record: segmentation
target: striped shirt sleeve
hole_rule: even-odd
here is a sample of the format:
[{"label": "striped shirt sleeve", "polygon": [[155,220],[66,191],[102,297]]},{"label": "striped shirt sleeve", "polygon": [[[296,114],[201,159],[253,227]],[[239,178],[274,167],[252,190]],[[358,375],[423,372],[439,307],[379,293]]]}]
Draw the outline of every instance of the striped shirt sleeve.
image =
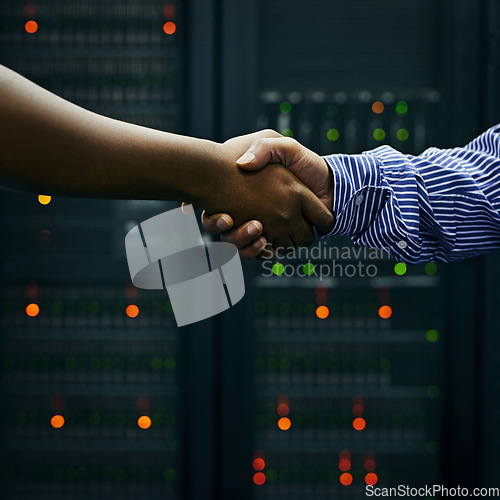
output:
[{"label": "striped shirt sleeve", "polygon": [[386,145],[360,155],[332,155],[324,158],[334,173],[334,203],[333,210],[337,218],[335,226],[327,236],[347,234],[355,244],[385,250],[394,257],[405,263],[418,263],[432,260],[451,261],[474,256],[500,247],[500,124],[490,129],[463,148],[443,149],[431,148],[418,156],[405,155]]}]

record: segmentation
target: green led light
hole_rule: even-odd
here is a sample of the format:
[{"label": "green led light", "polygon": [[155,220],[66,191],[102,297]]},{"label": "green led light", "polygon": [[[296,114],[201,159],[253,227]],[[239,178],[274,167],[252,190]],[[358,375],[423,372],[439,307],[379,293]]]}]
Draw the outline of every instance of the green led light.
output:
[{"label": "green led light", "polygon": [[169,357],[164,360],[164,365],[166,369],[170,371],[174,369],[176,365],[176,362],[174,358],[173,357]]},{"label": "green led light", "polygon": [[338,140],[340,135],[338,130],[333,128],[333,129],[328,130],[327,135],[327,139],[332,142],[334,142]]},{"label": "green led light", "polygon": [[407,270],[407,266],[403,263],[397,263],[394,267],[394,271],[396,274],[401,276],[405,274]]},{"label": "green led light", "polygon": [[290,314],[292,311],[292,306],[288,303],[282,303],[280,307],[280,312],[281,314],[286,316]]},{"label": "green led light", "polygon": [[289,370],[291,366],[291,362],[289,358],[287,357],[283,357],[285,358],[281,358],[279,362],[279,366],[281,370]]},{"label": "green led light", "polygon": [[382,129],[378,128],[374,130],[373,135],[374,139],[377,141],[382,141],[384,140],[386,136],[386,132]]},{"label": "green led light", "polygon": [[292,105],[287,101],[283,101],[280,105],[280,112],[283,114],[289,114],[292,110]]},{"label": "green led light", "polygon": [[272,357],[269,357],[267,361],[267,365],[269,369],[276,369],[278,366],[278,361],[276,358]]},{"label": "green led light", "polygon": [[284,270],[284,265],[278,262],[273,265],[272,268],[273,273],[278,276],[283,274]]},{"label": "green led light", "polygon": [[439,332],[438,334],[437,330],[431,329],[426,332],[426,337],[427,341],[432,342],[436,342],[439,338]]},{"label": "green led light", "polygon": [[409,133],[407,129],[399,129],[396,134],[398,140],[402,142],[406,141],[409,137]]},{"label": "green led light", "polygon": [[278,471],[277,473],[276,469],[269,469],[266,474],[266,477],[267,481],[272,482],[276,481],[278,478]]},{"label": "green led light", "polygon": [[405,116],[408,110],[408,105],[407,103],[403,101],[399,101],[396,105],[396,114],[400,116]]},{"label": "green led light", "polygon": [[428,396],[432,398],[436,398],[439,396],[440,392],[440,390],[438,386],[434,385],[428,387],[427,392]]},{"label": "green led light", "polygon": [[334,118],[338,115],[339,111],[337,106],[333,104],[331,105],[329,105],[326,110],[326,113],[329,118]]},{"label": "green led light", "polygon": [[264,358],[260,357],[254,360],[254,365],[255,369],[260,370],[264,370],[266,366],[266,362]]},{"label": "green led light", "polygon": [[293,137],[293,135],[294,135],[292,130],[288,128],[286,128],[281,131],[281,134],[286,137]]},{"label": "green led light", "polygon": [[163,359],[159,356],[154,356],[151,361],[151,365],[153,369],[158,370],[162,368],[163,366]]},{"label": "green led light", "polygon": [[437,266],[434,262],[430,262],[425,265],[425,270],[426,274],[431,275],[431,276],[436,274],[437,272]]},{"label": "green led light", "polygon": [[308,263],[303,266],[303,271],[305,275],[311,276],[315,271],[315,267],[312,263]]},{"label": "green led light", "polygon": [[436,454],[439,450],[439,445],[437,442],[433,441],[429,441],[426,446],[426,449],[428,453]]},{"label": "green led light", "polygon": [[66,358],[65,363],[66,368],[71,369],[75,369],[78,364],[76,357],[70,356]]},{"label": "green led light", "polygon": [[95,425],[100,423],[101,421],[101,415],[97,412],[92,412],[89,417],[89,420],[91,424]]},{"label": "green led light", "polygon": [[176,478],[176,473],[174,469],[170,467],[169,467],[164,470],[163,475],[164,479],[166,479],[167,481],[171,481]]},{"label": "green led light", "polygon": [[387,371],[391,368],[392,364],[389,358],[382,358],[380,361],[380,367],[383,371]]}]

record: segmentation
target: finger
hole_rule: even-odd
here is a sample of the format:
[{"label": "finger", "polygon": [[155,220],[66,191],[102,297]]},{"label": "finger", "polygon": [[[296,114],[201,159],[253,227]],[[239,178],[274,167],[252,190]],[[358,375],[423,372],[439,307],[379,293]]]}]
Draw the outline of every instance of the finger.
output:
[{"label": "finger", "polygon": [[258,240],[263,231],[263,225],[258,221],[249,221],[236,229],[228,232],[225,234],[221,235],[221,240],[232,243],[240,249],[242,249]]},{"label": "finger", "polygon": [[335,217],[331,211],[327,209],[323,203],[309,190],[306,187],[303,191],[302,206],[303,213],[307,220],[311,222],[315,226],[323,233],[329,233],[333,228],[335,224]]},{"label": "finger", "polygon": [[201,216],[201,220],[202,224],[207,231],[212,234],[219,234],[228,230],[232,227],[234,223],[232,218],[227,214],[221,214],[221,213],[210,215],[203,211]]},{"label": "finger", "polygon": [[267,244],[267,240],[263,237],[259,237],[255,242],[248,246],[239,250],[240,254],[247,259],[252,259],[261,256],[262,253]]},{"label": "finger", "polygon": [[315,238],[315,234],[311,224],[302,218],[293,228],[291,236],[293,241],[299,246],[309,246],[313,243]]},{"label": "finger", "polygon": [[283,138],[262,138],[255,141],[250,147],[236,162],[239,167],[246,170],[257,170],[270,163],[280,163],[284,165],[290,162],[298,152],[300,148],[300,144],[292,138],[281,137]]}]

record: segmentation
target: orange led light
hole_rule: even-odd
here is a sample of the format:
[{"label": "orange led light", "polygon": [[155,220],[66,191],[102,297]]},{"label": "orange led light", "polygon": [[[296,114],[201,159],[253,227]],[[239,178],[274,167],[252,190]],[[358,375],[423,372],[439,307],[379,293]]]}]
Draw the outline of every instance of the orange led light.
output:
[{"label": "orange led light", "polygon": [[289,413],[289,408],[288,404],[284,403],[280,403],[277,408],[277,411],[278,415],[283,417],[288,415]]},{"label": "orange led light", "polygon": [[151,422],[152,424],[150,417],[146,416],[140,416],[138,420],[138,426],[142,429],[147,429],[151,427]]},{"label": "orange led light", "polygon": [[63,416],[61,415],[56,415],[52,417],[51,422],[52,427],[57,428],[61,428],[65,424],[65,420]]},{"label": "orange led light", "polygon": [[378,312],[380,317],[383,319],[387,319],[391,317],[392,313],[392,308],[389,306],[385,305],[380,307]]},{"label": "orange led light", "polygon": [[316,310],[316,314],[318,318],[323,319],[325,319],[329,316],[330,312],[327,306],[319,306]]},{"label": "orange led light", "polygon": [[341,484],[345,486],[348,486],[352,484],[353,478],[351,474],[346,472],[342,474],[341,473],[340,480]]},{"label": "orange led light", "polygon": [[166,34],[171,35],[175,33],[176,31],[176,26],[174,22],[170,21],[169,21],[164,24],[163,29]]},{"label": "orange led light", "polygon": [[265,467],[265,463],[264,459],[260,458],[255,458],[253,461],[252,465],[255,470],[260,471],[264,469]]},{"label": "orange led light", "polygon": [[261,472],[258,472],[254,474],[253,479],[254,483],[259,486],[264,484],[266,480],[266,478],[265,474]]},{"label": "orange led light", "polygon": [[38,315],[40,310],[38,305],[34,303],[30,303],[26,308],[26,314],[31,317],[34,317]]},{"label": "orange led light", "polygon": [[47,195],[39,195],[38,198],[39,203],[43,205],[46,205],[50,203],[51,201],[51,196]]},{"label": "orange led light", "polygon": [[353,420],[353,424],[352,424],[354,429],[359,431],[363,430],[366,426],[366,421],[362,418],[356,418]]},{"label": "orange led light", "polygon": [[384,105],[382,102],[378,101],[377,101],[372,104],[372,110],[375,114],[379,114],[383,113],[384,109]]},{"label": "orange led light", "polygon": [[26,32],[31,34],[35,33],[38,29],[38,25],[36,21],[32,20],[30,20],[26,22],[25,27]]},{"label": "orange led light", "polygon": [[278,422],[278,427],[282,430],[286,431],[286,430],[290,429],[291,425],[291,422],[289,418],[285,417],[281,418],[280,418]]},{"label": "orange led light", "polygon": [[134,318],[138,316],[139,312],[139,308],[135,305],[128,305],[126,309],[126,313],[130,318]]},{"label": "orange led light", "polygon": [[375,485],[378,481],[378,476],[374,473],[368,473],[365,477],[365,483],[368,485]]}]

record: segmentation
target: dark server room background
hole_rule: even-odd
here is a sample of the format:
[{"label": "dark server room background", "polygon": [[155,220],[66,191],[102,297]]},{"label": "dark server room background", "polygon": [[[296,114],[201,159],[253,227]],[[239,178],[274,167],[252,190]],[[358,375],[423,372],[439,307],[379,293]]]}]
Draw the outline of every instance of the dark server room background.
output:
[{"label": "dark server room background", "polygon": [[[176,206],[165,202],[91,200],[1,191],[2,258],[0,262],[1,456],[1,499],[327,500],[365,498],[365,484],[387,487],[400,485],[498,486],[500,463],[500,330],[500,259],[498,253],[454,264],[430,263],[407,267],[382,255],[363,254],[360,263],[378,270],[372,278],[346,275],[360,259],[351,254],[337,261],[346,273],[326,278],[265,276],[260,262],[244,263],[247,293],[243,301],[218,317],[177,329],[166,291],[138,290],[130,284],[123,237],[138,222]],[[222,141],[235,135],[269,127],[298,140],[320,154],[361,152],[385,144],[415,155],[430,146],[459,147],[500,120],[500,3],[496,0],[175,0],[42,0],[31,2],[3,0],[0,4],[0,62],[66,99],[104,115],[154,128]],[[327,244],[349,249],[349,241],[338,239]]]}]

